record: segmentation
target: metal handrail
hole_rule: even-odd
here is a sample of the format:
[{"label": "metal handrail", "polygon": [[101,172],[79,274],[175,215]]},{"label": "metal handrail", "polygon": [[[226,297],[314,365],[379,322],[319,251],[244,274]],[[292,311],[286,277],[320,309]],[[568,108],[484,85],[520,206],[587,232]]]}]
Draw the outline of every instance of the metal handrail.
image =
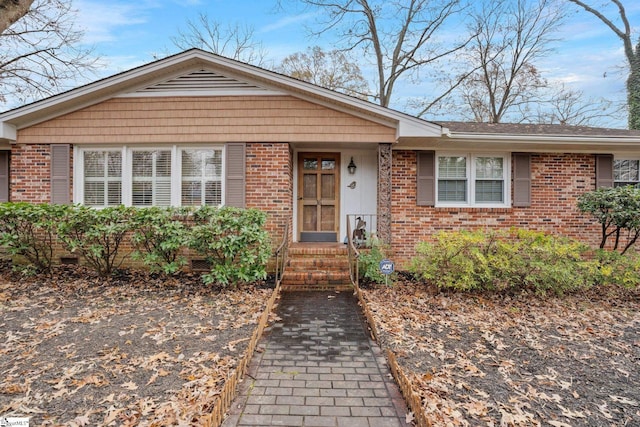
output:
[{"label": "metal handrail", "polygon": [[289,224],[287,223],[285,227],[283,238],[281,243],[274,253],[276,260],[275,283],[277,288],[279,286],[282,280],[285,270],[288,255],[289,237],[288,239],[289,231]]},{"label": "metal handrail", "polygon": [[348,253],[349,267],[350,279],[353,286],[357,289],[359,285],[359,272],[358,259],[360,254],[358,250],[354,244],[352,236],[351,224],[347,216],[347,239]]}]

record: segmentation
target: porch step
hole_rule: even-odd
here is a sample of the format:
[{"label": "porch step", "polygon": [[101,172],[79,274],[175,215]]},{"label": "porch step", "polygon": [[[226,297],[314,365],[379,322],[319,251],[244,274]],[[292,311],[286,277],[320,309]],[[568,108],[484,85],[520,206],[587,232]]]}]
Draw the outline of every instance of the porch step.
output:
[{"label": "porch step", "polygon": [[282,284],[283,290],[343,290],[352,288],[349,274],[348,253],[346,247],[341,244],[294,244],[289,247],[289,260],[283,278]]}]

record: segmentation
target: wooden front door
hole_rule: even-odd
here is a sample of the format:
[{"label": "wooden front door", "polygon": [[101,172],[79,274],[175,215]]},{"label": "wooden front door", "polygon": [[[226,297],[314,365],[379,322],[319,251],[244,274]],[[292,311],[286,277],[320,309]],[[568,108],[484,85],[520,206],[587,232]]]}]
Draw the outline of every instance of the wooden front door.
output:
[{"label": "wooden front door", "polygon": [[339,208],[340,153],[299,153],[298,160],[298,216],[299,242],[338,242]]}]

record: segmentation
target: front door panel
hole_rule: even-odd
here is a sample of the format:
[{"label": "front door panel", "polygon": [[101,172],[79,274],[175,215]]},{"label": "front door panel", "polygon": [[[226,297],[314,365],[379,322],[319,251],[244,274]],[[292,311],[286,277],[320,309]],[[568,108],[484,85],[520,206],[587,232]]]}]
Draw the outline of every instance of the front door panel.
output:
[{"label": "front door panel", "polygon": [[300,231],[299,242],[337,242],[339,218],[339,185],[340,157],[339,153],[299,153],[298,166],[299,224]]}]

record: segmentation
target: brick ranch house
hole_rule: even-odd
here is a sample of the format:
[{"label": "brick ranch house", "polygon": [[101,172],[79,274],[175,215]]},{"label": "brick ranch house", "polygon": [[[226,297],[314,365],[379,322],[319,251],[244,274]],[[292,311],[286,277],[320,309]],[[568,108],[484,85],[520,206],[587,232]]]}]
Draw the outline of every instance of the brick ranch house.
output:
[{"label": "brick ranch house", "polygon": [[516,226],[570,236],[594,244],[599,242],[599,227],[575,208],[579,194],[603,186],[640,182],[640,132],[565,126],[455,123],[433,123],[256,67],[193,49],[0,114],[0,201],[80,203],[98,207],[113,205],[229,205],[257,208],[268,212],[268,229],[276,243],[288,223],[292,242],[344,242],[348,221],[365,220],[367,230],[390,244],[400,265],[412,256],[415,245],[439,230],[510,227]]}]

